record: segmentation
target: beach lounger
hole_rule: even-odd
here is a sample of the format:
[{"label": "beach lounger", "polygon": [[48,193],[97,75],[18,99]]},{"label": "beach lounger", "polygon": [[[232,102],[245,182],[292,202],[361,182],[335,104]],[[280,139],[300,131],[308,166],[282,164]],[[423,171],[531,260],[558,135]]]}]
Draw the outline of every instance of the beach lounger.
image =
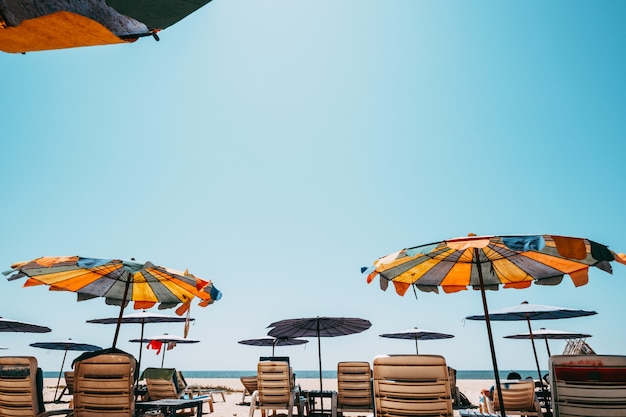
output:
[{"label": "beach lounger", "polygon": [[580,416],[591,417],[626,417],[626,356],[616,355],[556,355],[550,357],[549,367],[553,409],[555,417],[576,417]]},{"label": "beach lounger", "polygon": [[364,412],[369,413],[374,411],[373,397],[372,392],[372,374],[370,364],[367,362],[343,361],[338,363],[337,370],[337,384],[338,388],[337,393],[336,408],[336,412],[340,417],[343,412]]},{"label": "beach lounger", "polygon": [[382,355],[374,357],[373,366],[373,384],[375,411],[376,417],[436,416],[452,417],[453,413],[447,365],[445,359],[439,355]]},{"label": "beach lounger", "polygon": [[[201,399],[208,404],[210,412],[214,412],[213,398],[209,395],[196,395],[192,392],[187,391],[187,385],[182,373],[174,368],[146,368],[142,374],[141,379],[143,379],[146,385],[148,393],[147,400],[151,401],[167,399],[180,399],[184,398],[191,399]],[[194,415],[195,413],[194,409],[185,409],[177,412],[177,416]]]},{"label": "beach lounger", "polygon": [[[535,393],[535,382],[531,379],[529,380],[507,380],[501,381],[502,398],[505,410],[507,415],[536,416],[542,417],[543,413]],[[498,391],[494,389],[493,396],[493,400],[488,400],[489,410],[492,414],[499,414],[500,408]]]},{"label": "beach lounger", "polygon": [[92,352],[87,352],[79,356],[74,362],[74,417],[94,417],[98,416],[105,417],[133,417],[135,412],[135,405],[134,386],[136,361],[133,356],[118,349],[110,348],[102,351]]},{"label": "beach lounger", "polygon": [[242,405],[246,404],[245,399],[246,396],[251,396],[257,389],[257,376],[255,375],[253,376],[243,376],[239,378],[241,382],[244,387],[240,404]]},{"label": "beach lounger", "polygon": [[38,367],[36,358],[31,356],[15,356],[11,357],[0,357],[0,416],[41,417],[56,415],[69,415],[74,410],[68,409],[63,409],[46,411],[44,407],[43,396],[43,376],[41,371]]},{"label": "beach lounger", "polygon": [[[58,396],[54,401],[55,403],[59,403],[61,402],[61,398],[66,395],[73,396],[73,389],[74,375],[73,371],[65,371],[64,374],[65,384],[66,384],[62,391],[60,392]],[[70,408],[72,405],[71,406],[72,403],[70,399],[70,401]]]},{"label": "beach lounger", "polygon": [[253,393],[250,405],[249,417],[253,417],[256,410],[261,410],[263,414],[267,410],[286,410],[288,417],[292,417],[294,407],[298,407],[298,415],[302,415],[302,405],[300,401],[300,391],[299,387],[293,384],[293,378],[291,370],[288,363],[284,361],[259,361],[257,368],[257,390]]}]

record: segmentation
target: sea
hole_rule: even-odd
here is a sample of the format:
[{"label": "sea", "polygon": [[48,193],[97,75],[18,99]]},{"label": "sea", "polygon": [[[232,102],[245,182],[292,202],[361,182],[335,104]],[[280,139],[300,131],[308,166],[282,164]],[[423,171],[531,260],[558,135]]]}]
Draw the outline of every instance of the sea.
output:
[{"label": "sea", "polygon": [[[209,378],[213,379],[222,378],[233,378],[237,379],[243,376],[252,375],[256,375],[256,370],[240,371],[189,371],[183,370],[183,373],[186,378]],[[494,376],[493,370],[457,370],[456,379],[493,380]],[[319,378],[319,370],[295,370],[296,377],[305,379],[312,378]],[[324,379],[336,379],[337,375],[336,370],[326,370],[321,372]],[[515,370],[524,378],[528,376],[537,376],[537,370]],[[57,371],[43,371],[44,378],[59,378],[59,372]],[[499,370],[500,378],[505,379],[511,370]],[[542,371],[543,376],[549,371]]]}]

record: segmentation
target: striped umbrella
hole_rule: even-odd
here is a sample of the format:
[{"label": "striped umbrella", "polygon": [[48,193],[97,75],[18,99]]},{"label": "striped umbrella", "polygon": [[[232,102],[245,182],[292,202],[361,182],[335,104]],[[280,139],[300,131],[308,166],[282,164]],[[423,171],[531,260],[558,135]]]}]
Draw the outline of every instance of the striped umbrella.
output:
[{"label": "striped umbrella", "polygon": [[471,234],[466,237],[456,238],[403,249],[378,259],[371,268],[362,268],[362,272],[367,274],[367,282],[371,283],[378,275],[383,291],[391,281],[397,293],[402,296],[412,287],[414,291],[438,292],[440,286],[447,294],[472,288],[480,290],[491,352],[491,356],[502,415],[506,415],[502,396],[485,290],[490,289],[497,290],[501,285],[505,288],[527,288],[533,283],[544,285],[558,285],[565,275],[569,275],[575,286],[584,286],[588,281],[588,269],[592,266],[611,273],[610,261],[616,261],[626,264],[626,255],[615,253],[606,246],[584,238],[547,235],[481,236]]},{"label": "striped umbrella", "polygon": [[125,306],[129,301],[134,301],[134,309],[148,309],[159,303],[159,309],[178,307],[175,313],[182,315],[189,312],[191,301],[196,297],[200,300],[199,305],[204,307],[221,298],[221,293],[213,286],[211,281],[202,280],[187,272],[183,272],[146,262],[142,264],[136,262],[111,259],[88,258],[77,256],[67,257],[43,257],[30,261],[13,264],[10,271],[4,273],[10,281],[27,277],[24,286],[48,285],[50,289],[76,292],[80,301],[104,296],[107,304],[120,305],[120,310],[112,347],[116,346],[117,340]]}]

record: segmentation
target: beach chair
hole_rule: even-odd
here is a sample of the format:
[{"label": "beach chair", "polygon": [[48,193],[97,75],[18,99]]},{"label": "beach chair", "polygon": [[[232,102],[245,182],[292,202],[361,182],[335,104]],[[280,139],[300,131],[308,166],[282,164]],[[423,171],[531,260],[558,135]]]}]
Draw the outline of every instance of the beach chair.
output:
[{"label": "beach chair", "polygon": [[267,410],[286,410],[288,417],[292,417],[294,407],[298,407],[298,415],[302,415],[302,404],[300,401],[300,391],[299,387],[293,384],[293,379],[291,370],[288,363],[283,361],[259,361],[257,368],[257,390],[253,392],[250,406],[249,417],[253,417],[256,410],[261,410],[263,414]]},{"label": "beach chair", "polygon": [[[504,407],[507,415],[536,416],[542,417],[543,413],[535,393],[535,382],[532,379],[528,380],[505,380],[500,382]],[[494,414],[499,414],[500,410],[498,391],[494,389],[493,394],[493,400],[487,400],[489,411]]]},{"label": "beach chair", "polygon": [[626,417],[626,356],[616,355],[556,355],[549,358],[549,370],[554,417],[570,417],[579,416],[592,417],[596,416],[609,417]]},{"label": "beach chair", "polygon": [[257,389],[257,376],[256,375],[252,376],[243,376],[239,378],[241,382],[244,387],[240,404],[246,404],[245,400],[246,396],[251,396]]},{"label": "beach chair", "polygon": [[94,417],[98,416],[123,417],[133,417],[135,412],[135,405],[134,386],[136,361],[133,356],[118,349],[110,348],[102,351],[88,352],[79,356],[74,362],[74,417]]},{"label": "beach chair", "polygon": [[373,397],[372,392],[372,374],[369,362],[344,361],[337,364],[337,390],[336,411],[337,415],[341,416],[343,412],[364,412],[369,413],[374,411]]},{"label": "beach chair", "polygon": [[[73,387],[74,375],[73,371],[64,371],[65,386],[58,396],[54,401],[56,403],[60,403],[62,398],[62,397],[66,395],[73,396]],[[72,402],[70,399],[70,407],[72,406]]]},{"label": "beach chair", "polygon": [[[144,370],[140,379],[143,379],[146,385],[148,393],[148,400],[151,401],[165,399],[180,399],[184,398],[195,399],[201,399],[208,404],[210,412],[214,412],[213,398],[209,395],[202,395],[191,391],[187,391],[187,385],[182,373],[174,368],[149,368]],[[194,408],[177,411],[177,416],[194,415],[195,413]]]},{"label": "beach chair", "polygon": [[43,395],[43,376],[41,371],[38,367],[36,358],[31,356],[15,356],[11,357],[0,357],[0,416],[41,417],[56,415],[66,415],[71,414],[73,410],[69,409],[62,409],[46,411],[44,406]]},{"label": "beach chair", "polygon": [[373,384],[375,413],[376,417],[436,416],[447,417],[453,417],[453,412],[448,371],[445,359],[439,355],[383,355],[374,357],[373,366]]}]

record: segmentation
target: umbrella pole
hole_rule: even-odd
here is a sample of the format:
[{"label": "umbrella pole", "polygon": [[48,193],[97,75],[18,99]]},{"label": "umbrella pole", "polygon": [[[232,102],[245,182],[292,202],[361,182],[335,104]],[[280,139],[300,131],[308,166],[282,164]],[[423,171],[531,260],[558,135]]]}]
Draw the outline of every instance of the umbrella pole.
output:
[{"label": "umbrella pole", "polygon": [[549,358],[551,355],[550,348],[549,350],[548,338],[546,337],[544,337],[545,342],[548,355]]},{"label": "umbrella pole", "polygon": [[141,372],[142,349],[143,343],[144,334],[144,330],[145,318],[142,317],[141,326],[139,354],[137,368],[136,378],[135,383],[137,383],[139,379],[139,376]]},{"label": "umbrella pole", "polygon": [[318,349],[318,353],[319,369],[319,373],[320,391],[322,391],[322,371],[321,352],[320,331],[320,322],[318,318],[317,323],[317,329]]},{"label": "umbrella pole", "polygon": [[58,378],[54,396],[53,398],[55,398],[56,400],[54,401],[59,401],[60,399],[60,398],[56,399],[57,393],[60,383],[61,373],[62,375],[65,360],[66,358],[67,353],[67,349],[65,349],[61,367]]},{"label": "umbrella pole", "polygon": [[165,351],[167,350],[166,346],[162,346],[163,352],[162,359],[161,368],[163,368],[164,364]]},{"label": "umbrella pole", "polygon": [[120,328],[122,320],[124,310],[130,285],[131,278],[130,273],[126,272],[127,278],[123,297],[121,305],[117,323],[112,347],[115,348],[117,341]]},{"label": "umbrella pole", "polygon": [[502,417],[506,417],[506,413],[503,400],[498,368],[491,327],[487,302],[481,264],[478,249],[474,248],[475,261],[477,266],[481,295],[489,341],[492,361],[494,372],[496,390],[497,390],[501,415]]},{"label": "umbrella pole", "polygon": [[[530,337],[532,344],[538,375],[539,380],[544,398],[548,398],[548,394],[545,386],[542,379],[540,367],[538,359],[533,335],[529,317],[527,316],[527,320],[529,331]],[[546,340],[546,346],[547,344],[547,338]]]},{"label": "umbrella pole", "polygon": [[416,338],[415,340],[416,354],[419,354],[418,347],[418,339]]}]

